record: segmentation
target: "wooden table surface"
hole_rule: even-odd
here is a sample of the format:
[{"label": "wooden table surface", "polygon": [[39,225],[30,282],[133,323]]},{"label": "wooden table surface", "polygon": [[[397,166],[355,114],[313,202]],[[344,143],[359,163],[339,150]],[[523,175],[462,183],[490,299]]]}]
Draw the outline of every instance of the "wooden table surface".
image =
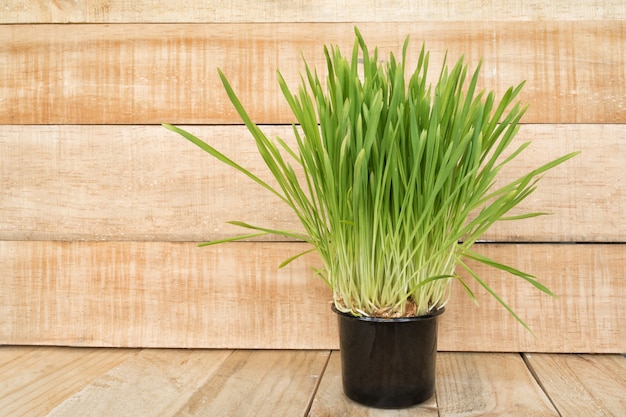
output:
[{"label": "wooden table surface", "polygon": [[341,391],[340,360],[338,351],[273,350],[134,349],[0,346],[0,416],[208,416],[227,417],[250,416],[307,416],[311,417],[370,416],[626,416],[626,358],[621,355],[478,353],[439,352],[437,366],[437,394],[421,406],[403,410],[381,410],[362,407],[348,400]]}]

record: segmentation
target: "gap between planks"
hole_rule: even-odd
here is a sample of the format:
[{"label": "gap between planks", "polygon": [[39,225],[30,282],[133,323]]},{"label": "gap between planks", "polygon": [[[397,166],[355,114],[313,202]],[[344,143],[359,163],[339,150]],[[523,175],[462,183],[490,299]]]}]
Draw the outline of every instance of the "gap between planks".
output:
[{"label": "gap between planks", "polygon": [[487,4],[482,0],[469,0],[454,3],[446,0],[434,0],[426,2],[399,0],[390,0],[383,2],[376,0],[319,0],[314,3],[303,0],[284,2],[260,2],[253,0],[236,0],[218,3],[210,2],[195,2],[192,7],[182,7],[176,2],[157,0],[139,0],[131,2],[124,0],[91,0],[80,2],[0,2],[5,12],[0,17],[0,23],[224,23],[269,22],[273,23],[294,22],[413,22],[423,20],[426,15],[430,21],[517,21],[550,20],[614,20],[626,18],[626,10],[619,1],[572,2],[568,0],[554,0],[550,2],[539,0],[528,0],[522,3],[516,0],[503,0]]},{"label": "gap between planks", "polygon": [[0,408],[6,416],[102,416],[106,415],[219,416],[387,417],[424,416],[454,417],[483,416],[548,416],[619,415],[626,407],[623,394],[626,390],[626,359],[620,355],[589,355],[440,352],[438,356],[437,395],[423,404],[406,410],[379,410],[360,406],[345,398],[341,388],[340,356],[338,351],[269,350],[137,349],[34,347],[0,346]]},{"label": "gap between planks", "polygon": [[527,353],[522,355],[528,368],[561,416],[621,416],[626,415],[626,355],[570,355],[536,354]]}]

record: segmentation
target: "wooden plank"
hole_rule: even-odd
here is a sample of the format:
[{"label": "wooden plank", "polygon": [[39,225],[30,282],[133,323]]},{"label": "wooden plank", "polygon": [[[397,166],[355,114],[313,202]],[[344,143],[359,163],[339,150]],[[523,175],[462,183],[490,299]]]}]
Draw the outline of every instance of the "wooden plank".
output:
[{"label": "wooden plank", "polygon": [[423,403],[413,407],[400,410],[382,410],[363,406],[347,398],[343,392],[341,377],[341,361],[339,351],[334,351],[331,355],[319,387],[312,404],[308,417],[332,417],[336,416],[365,417],[381,417],[385,416],[402,417],[438,416],[435,396]]},{"label": "wooden plank", "polygon": [[[281,201],[246,177],[219,163],[177,135],[159,126],[34,126],[6,125],[0,131],[0,184],[0,240],[39,240],[196,241],[219,239],[246,232],[225,222],[239,220],[271,228],[302,230],[298,220]],[[579,149],[581,154],[544,177],[535,193],[519,207],[518,212],[546,211],[554,214],[521,221],[497,223],[483,238],[490,241],[559,242],[626,242],[626,192],[623,185],[626,181],[622,161],[626,160],[626,125],[523,125],[516,140],[520,143],[531,140],[533,144],[502,174],[505,182],[554,158]],[[241,126],[184,126],[189,130],[218,148],[269,182],[273,183],[246,129]],[[294,142],[291,128],[286,126],[261,126],[270,137],[280,136],[290,143]]]},{"label": "wooden plank", "polygon": [[175,415],[204,416],[259,416],[305,416],[311,402],[329,356],[329,352],[309,351],[235,351],[210,380],[199,389]]},{"label": "wooden plank", "polygon": [[[556,352],[595,352],[616,353],[621,352],[626,344],[626,333],[623,325],[626,310],[621,300],[626,296],[626,286],[624,282],[624,266],[626,262],[625,245],[551,245],[551,244],[511,245],[479,245],[476,249],[491,258],[534,274],[557,295],[556,299],[544,295],[509,275],[479,266],[475,269],[531,327],[536,336],[522,329],[512,316],[504,312],[500,304],[472,282],[470,286],[479,293],[478,300],[480,308],[473,306],[459,287],[442,319],[443,337],[441,348],[445,350],[455,350],[458,345],[469,351]],[[482,333],[480,337],[476,337],[476,332]]]},{"label": "wooden plank", "polygon": [[[160,126],[5,126],[0,133],[0,181],[3,185],[0,195],[0,240],[129,240],[200,241],[241,234],[242,229],[225,224],[228,220],[243,219],[251,223],[279,226],[288,229],[299,228],[297,220],[284,206],[282,202],[250,180],[212,159],[179,136]],[[235,155],[241,163],[268,180],[263,171],[262,163],[246,130],[240,126],[215,126],[199,128],[200,135],[217,139],[226,154]],[[283,134],[290,130],[285,127],[269,130]]]},{"label": "wooden plank", "polygon": [[75,393],[121,363],[136,355],[136,350],[111,350],[41,347],[22,347],[0,346],[0,408],[4,416],[41,416],[58,404],[62,403]]},{"label": "wooden plank", "polygon": [[[562,417],[572,417],[584,415],[606,415],[617,416],[622,414],[626,408],[626,358],[620,355],[567,355],[545,354],[526,354],[526,359],[531,369],[540,383],[548,394]],[[626,350],[626,345],[621,347]]]},{"label": "wooden plank", "polygon": [[444,417],[499,416],[503,415],[516,416],[559,416],[547,397],[533,378],[519,354],[449,353],[438,353],[437,375],[437,399],[439,406],[439,416]]},{"label": "wooden plank", "polygon": [[[305,56],[313,67],[324,69],[322,45],[336,44],[349,52],[354,39],[352,23],[283,23],[279,24],[214,24],[200,25],[168,24],[70,25],[0,25],[0,124],[148,124],[160,122],[226,124],[239,122],[223,90],[215,68],[220,67],[229,78],[255,121],[268,124],[289,123],[292,119],[276,83],[276,68],[281,69],[289,85],[296,87],[302,67],[301,56]],[[431,75],[436,74],[447,50],[452,61],[464,53],[472,67],[484,56],[481,86],[503,93],[507,87],[528,80],[520,99],[533,105],[525,117],[526,123],[622,123],[626,121],[626,78],[623,54],[614,53],[626,49],[626,21],[452,22],[396,23],[391,31],[387,23],[364,23],[359,26],[370,45],[379,45],[382,57],[392,50],[398,53],[407,34],[415,41],[407,59],[416,63],[421,43],[425,42],[431,51]]]},{"label": "wooden plank", "polygon": [[231,352],[222,350],[142,350],[133,357],[86,385],[62,403],[49,410],[48,416],[137,416],[176,416],[178,410],[185,405],[196,392],[215,376],[223,362],[229,358]]},{"label": "wooden plank", "polygon": [[[309,255],[281,270],[276,267],[282,260],[307,248],[303,243],[239,243],[199,249],[190,243],[130,242],[20,242],[0,242],[0,264],[4,265],[0,283],[0,344],[37,344],[97,346],[319,349],[334,349],[338,347],[335,316],[329,311],[330,291],[321,280],[313,278],[312,268],[321,266],[316,256]],[[535,274],[560,297],[555,299],[541,294],[529,285],[479,266],[474,268],[533,329],[536,337],[524,329],[483,290],[472,285],[481,308],[474,305],[460,285],[453,285],[452,298],[441,320],[440,350],[536,352],[621,352],[626,345],[624,300],[626,293],[623,276],[626,257],[625,245],[486,244],[475,247],[484,255]]]},{"label": "wooden plank", "polygon": [[[361,407],[347,400],[342,394],[339,352],[301,351],[272,351],[178,350],[81,349],[57,347],[1,346],[0,351],[0,403],[4,415],[39,416],[71,416],[140,415],[144,416],[213,415],[279,415],[316,417],[345,416],[415,416],[554,415],[553,404],[562,417],[585,415],[620,415],[625,406],[622,394],[625,388],[626,359],[620,355],[568,355],[534,354],[525,355],[525,365],[518,354],[438,353],[437,395],[423,405],[407,410],[379,410]],[[307,404],[315,394],[310,413],[306,414]],[[256,414],[247,413],[257,405]],[[551,405],[539,387],[550,397]]]},{"label": "wooden plank", "polygon": [[190,243],[108,243],[0,242],[0,263],[4,265],[0,297],[0,310],[4,316],[0,320],[0,343],[15,344],[45,344],[91,346],[254,348],[313,348],[317,345],[323,346],[334,338],[332,314],[323,315],[324,320],[308,324],[306,318],[311,311],[330,311],[328,289],[323,285],[311,285],[311,262],[303,262],[278,271],[277,266],[286,257],[303,249],[304,245],[274,244],[257,244],[225,245],[212,250],[203,250]]},{"label": "wooden plank", "polygon": [[522,2],[507,0],[485,4],[483,0],[469,0],[456,4],[441,0],[422,2],[406,0],[390,0],[384,3],[375,0],[309,1],[301,0],[281,2],[260,2],[252,0],[240,0],[222,3],[208,2],[194,2],[190,4],[175,1],[155,0],[143,0],[130,3],[123,0],[94,0],[79,2],[62,1],[46,2],[37,2],[2,0],[0,6],[3,13],[0,17],[0,23],[129,23],[144,22],[149,23],[172,22],[218,23],[227,22],[331,22],[354,21],[407,22],[424,20],[427,15],[429,20],[462,21],[496,20],[500,21],[521,20],[554,20],[625,19],[626,15],[623,0],[597,0],[580,3],[572,3],[567,0],[559,0],[548,2],[536,0]]}]

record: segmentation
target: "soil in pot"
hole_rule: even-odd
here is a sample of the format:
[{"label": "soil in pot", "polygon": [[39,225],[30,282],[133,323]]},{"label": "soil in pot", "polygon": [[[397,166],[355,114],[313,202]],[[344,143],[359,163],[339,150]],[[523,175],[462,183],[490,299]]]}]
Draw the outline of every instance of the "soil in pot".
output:
[{"label": "soil in pot", "polygon": [[443,308],[428,316],[385,319],[381,318],[357,317],[338,311],[333,305],[333,310],[339,317],[340,350],[342,365],[342,379],[344,393],[351,399],[364,405],[380,408],[403,408],[412,406],[428,400],[435,393],[435,375],[438,317],[444,312]]}]

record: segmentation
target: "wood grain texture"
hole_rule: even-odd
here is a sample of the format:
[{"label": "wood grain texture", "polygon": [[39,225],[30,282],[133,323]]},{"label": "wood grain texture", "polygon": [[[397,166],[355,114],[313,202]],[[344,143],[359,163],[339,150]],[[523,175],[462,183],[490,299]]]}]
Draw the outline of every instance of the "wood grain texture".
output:
[{"label": "wood grain texture", "polygon": [[256,244],[228,245],[207,251],[187,243],[108,243],[0,242],[3,270],[0,299],[2,343],[17,344],[49,344],[93,346],[253,348],[313,348],[324,345],[335,338],[332,315],[324,314],[315,323],[308,323],[307,316],[313,311],[330,311],[328,289],[311,279],[311,262],[302,262],[287,269],[278,270],[277,266],[289,253],[295,254],[305,246],[282,244]]},{"label": "wood grain texture", "polygon": [[319,417],[484,416],[536,416],[553,415],[554,406],[562,417],[621,415],[624,408],[623,394],[626,359],[620,355],[526,354],[523,362],[519,354],[439,353],[437,368],[437,395],[424,404],[405,410],[381,410],[361,407],[345,398],[341,385],[340,354],[336,351],[242,351],[195,349],[105,349],[17,346],[0,346],[0,403],[3,415],[28,417],[129,415],[136,416],[283,416]]},{"label": "wood grain texture", "polygon": [[[243,175],[213,159],[177,135],[159,126],[35,126],[7,125],[0,130],[0,235],[2,240],[33,240],[198,241],[219,239],[246,232],[225,222],[235,220],[277,229],[302,230],[297,217],[278,199]],[[626,175],[622,166],[626,156],[626,125],[522,125],[516,143],[533,141],[532,145],[501,174],[504,183],[552,159],[579,149],[580,155],[546,175],[539,184],[537,191],[517,208],[516,212],[548,212],[554,214],[521,221],[498,223],[484,236],[485,240],[504,242],[626,242]],[[274,184],[246,129],[241,126],[184,126],[189,130],[232,157],[257,175]],[[261,126],[269,137],[280,136],[290,143],[294,143],[292,129],[286,126]]]},{"label": "wood grain texture", "polygon": [[[443,350],[457,350],[447,346],[461,346],[470,351],[587,352],[622,352],[626,343],[626,333],[623,324],[626,310],[621,300],[626,296],[626,287],[624,283],[624,267],[626,260],[624,245],[544,244],[530,245],[481,245],[476,248],[487,256],[535,275],[557,295],[556,299],[544,295],[506,274],[476,266],[476,271],[490,282],[493,288],[530,326],[537,337],[522,329],[512,316],[504,312],[499,304],[482,290],[472,283],[472,287],[481,294],[478,300],[480,307],[475,308],[459,288],[442,319],[442,325],[445,329]],[[481,337],[474,337],[476,329],[480,329]]]},{"label": "wood grain texture", "polygon": [[231,354],[227,351],[173,350],[141,350],[118,366],[102,374],[96,379],[83,387],[67,399],[50,410],[46,417],[99,416],[155,416],[173,415],[189,401],[190,397],[210,379],[220,366]]},{"label": "wood grain texture", "polygon": [[572,3],[567,0],[560,0],[548,2],[537,0],[520,2],[512,0],[489,2],[478,0],[469,0],[462,2],[452,2],[441,0],[429,1],[391,0],[383,3],[375,0],[307,1],[303,0],[287,1],[271,1],[239,0],[227,2],[201,2],[154,0],[143,0],[130,2],[123,0],[93,0],[77,2],[68,0],[44,1],[0,0],[0,23],[78,23],[195,22],[199,23],[214,22],[314,22],[377,21],[386,22],[430,20],[469,20],[473,21],[490,20],[540,20],[549,19],[570,20],[601,19],[609,20],[626,18],[626,5],[623,0],[595,0],[582,3]]},{"label": "wood grain texture", "polygon": [[526,359],[530,368],[559,411],[561,417],[574,417],[584,415],[595,415],[618,416],[623,414],[626,409],[626,358],[620,355],[565,355],[543,354],[526,354]]},{"label": "wood grain texture", "polygon": [[92,384],[102,375],[136,354],[136,350],[124,349],[109,350],[95,349],[76,349],[68,348],[62,349],[46,347],[19,347],[1,346],[0,351],[0,409],[3,416],[42,416],[55,406],[64,402],[75,393],[87,385]]},{"label": "wood grain texture", "polygon": [[[321,266],[316,256],[310,255],[279,271],[276,266],[284,259],[308,247],[298,243],[239,243],[201,249],[190,243],[94,242],[0,242],[0,264],[4,265],[0,283],[0,344],[32,344],[98,346],[318,349],[338,348],[336,318],[329,310],[330,292],[321,280],[312,278],[312,268]],[[453,285],[453,293],[440,327],[440,350],[465,351],[590,352],[617,353],[624,349],[626,337],[622,323],[626,321],[624,271],[626,252],[623,245],[502,244],[477,246],[484,255],[535,274],[560,297],[553,299],[510,277],[477,266],[476,270],[534,330],[536,338],[523,328],[484,291],[472,285],[481,308],[474,305],[460,285]]]},{"label": "wood grain texture", "polygon": [[339,352],[334,351],[331,355],[319,387],[313,401],[308,417],[426,417],[434,417],[438,416],[435,396],[423,403],[413,407],[400,410],[384,410],[366,407],[354,402],[346,397],[342,390],[341,371],[341,360]]},{"label": "wood grain texture", "polygon": [[258,351],[142,350],[136,361],[128,361],[90,384],[63,403],[51,410],[49,416],[102,416],[106,415],[183,416],[304,416],[313,395],[314,389],[327,361],[328,352],[305,351]]},{"label": "wood grain texture", "polygon": [[519,354],[452,353],[439,353],[437,359],[437,378],[436,382],[439,417],[468,417],[475,416],[485,417],[508,416],[560,416],[526,367]]},{"label": "wood grain texture", "polygon": [[[240,122],[221,87],[216,68],[222,68],[256,123],[290,123],[292,119],[278,87],[275,70],[280,69],[291,87],[298,85],[302,54],[314,68],[324,69],[322,45],[336,44],[349,52],[354,40],[353,23],[281,23],[277,24],[202,24],[18,25],[0,25],[0,124],[149,124],[154,123],[227,124]],[[626,74],[623,70],[626,46],[626,20],[612,21],[446,22],[396,23],[391,29],[387,23],[365,23],[358,25],[369,45],[379,45],[382,58],[391,50],[399,54],[405,35],[410,34],[414,42],[407,59],[415,63],[422,41],[431,51],[431,74],[436,74],[447,49],[451,61],[464,54],[472,67],[484,58],[480,85],[503,94],[507,87],[528,80],[520,99],[532,105],[524,120],[528,123],[624,123],[626,119]]]},{"label": "wood grain texture", "polygon": [[[535,243],[480,246],[485,253],[539,275],[561,298],[552,300],[509,278],[480,269],[537,333],[536,340],[479,289],[480,311],[455,286],[453,302],[442,320],[442,350],[560,352],[620,352],[626,347],[624,296],[626,223],[623,163],[626,157],[626,8],[625,0],[559,1],[450,1],[363,0],[189,2],[156,0],[0,1],[0,304],[0,343],[67,344],[85,346],[280,347],[325,349],[337,347],[334,317],[328,311],[329,290],[311,278],[310,268],[320,263],[314,255],[280,272],[274,268],[286,256],[304,248],[301,243],[270,241],[200,250],[190,243],[239,233],[223,222],[238,219],[264,225],[299,228],[293,216],[248,180],[214,163],[188,143],[155,125],[164,122],[194,125],[191,129],[262,172],[258,156],[222,88],[215,68],[222,67],[254,120],[282,136],[293,120],[276,83],[276,70],[280,68],[291,87],[298,85],[303,56],[316,68],[324,69],[322,46],[334,43],[349,52],[356,21],[369,44],[379,46],[383,58],[391,51],[398,53],[407,33],[413,41],[408,60],[414,64],[422,41],[431,51],[431,77],[437,74],[446,49],[451,61],[464,54],[472,67],[484,58],[480,86],[502,93],[509,86],[527,80],[520,100],[530,105],[519,140],[534,139],[536,143],[505,177],[568,151],[583,150],[579,157],[549,174],[523,209],[552,211],[556,215],[496,226],[484,238],[489,241]],[[33,382],[35,393],[61,400]],[[63,382],[59,392],[67,396],[73,389]]]},{"label": "wood grain texture", "polygon": [[206,384],[196,391],[186,404],[175,414],[183,416],[200,416],[279,417],[305,416],[309,408],[319,381],[324,371],[329,355],[329,351],[234,351]]}]

